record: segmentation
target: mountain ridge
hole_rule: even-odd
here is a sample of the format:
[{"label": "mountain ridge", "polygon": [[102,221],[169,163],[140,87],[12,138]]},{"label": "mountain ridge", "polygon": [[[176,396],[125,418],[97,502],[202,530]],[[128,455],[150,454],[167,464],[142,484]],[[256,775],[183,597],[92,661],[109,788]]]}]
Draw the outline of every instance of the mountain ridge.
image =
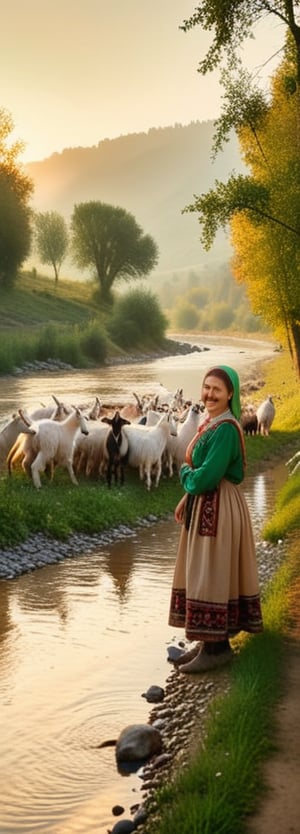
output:
[{"label": "mountain ridge", "polygon": [[133,214],[145,233],[153,236],[158,246],[160,255],[157,272],[181,269],[191,264],[200,266],[211,261],[229,260],[231,252],[227,237],[222,233],[218,234],[216,242],[210,253],[205,252],[200,242],[200,228],[197,215],[193,213],[182,214],[184,207],[193,202],[195,194],[200,195],[213,187],[215,179],[226,180],[232,170],[242,171],[243,167],[235,138],[231,137],[215,161],[210,160],[214,130],[214,122],[206,121],[160,128],[152,128],[146,133],[134,133],[112,139],[104,139],[95,146],[66,148],[61,152],[56,152],[44,160],[25,164],[25,169],[34,182],[33,208],[38,211],[58,211],[69,222],[75,204],[95,200],[121,206]]}]

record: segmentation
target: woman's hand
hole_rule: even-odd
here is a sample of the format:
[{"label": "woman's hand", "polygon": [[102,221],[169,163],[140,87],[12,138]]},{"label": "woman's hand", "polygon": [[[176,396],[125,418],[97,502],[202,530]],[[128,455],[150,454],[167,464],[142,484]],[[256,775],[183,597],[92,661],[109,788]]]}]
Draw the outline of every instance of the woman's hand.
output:
[{"label": "woman's hand", "polygon": [[182,524],[184,519],[184,510],[187,497],[186,493],[180,500],[175,509],[175,514],[174,512],[176,522],[179,524]]}]

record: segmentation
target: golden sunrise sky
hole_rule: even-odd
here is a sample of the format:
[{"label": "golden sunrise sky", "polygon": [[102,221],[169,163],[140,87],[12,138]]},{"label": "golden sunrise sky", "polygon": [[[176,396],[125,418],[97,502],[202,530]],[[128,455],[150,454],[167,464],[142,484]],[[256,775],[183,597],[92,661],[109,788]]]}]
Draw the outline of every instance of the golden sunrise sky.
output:
[{"label": "golden sunrise sky", "polygon": [[[221,92],[217,73],[203,78],[197,71],[197,66],[210,41],[210,35],[197,27],[188,33],[181,32],[179,26],[196,8],[197,3],[190,0],[4,0],[1,11],[1,37],[0,68],[1,88],[0,107],[9,111],[15,124],[14,138],[22,139],[26,146],[21,158],[23,162],[36,161],[69,147],[97,145],[103,139],[163,126],[217,118],[220,112]],[[245,64],[252,73],[258,69],[262,86],[266,85],[268,76],[273,72],[279,59],[278,54],[265,66],[261,66],[283,45],[284,29],[276,19],[269,18],[256,32],[255,40],[248,41],[244,49]]]}]

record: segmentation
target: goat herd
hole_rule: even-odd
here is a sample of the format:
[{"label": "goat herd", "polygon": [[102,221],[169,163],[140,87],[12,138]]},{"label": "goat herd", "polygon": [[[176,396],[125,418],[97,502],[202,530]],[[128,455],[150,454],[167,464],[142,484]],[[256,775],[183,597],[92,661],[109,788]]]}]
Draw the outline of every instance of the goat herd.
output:
[{"label": "goat herd", "polygon": [[[195,434],[203,417],[204,405],[183,400],[183,388],[179,388],[161,402],[159,397],[139,397],[134,393],[135,402],[118,407],[103,405],[97,396],[92,407],[66,405],[53,396],[54,405],[40,407],[30,414],[20,408],[0,433],[0,463],[6,463],[10,476],[17,465],[21,465],[25,473],[31,478],[37,490],[42,487],[41,474],[48,468],[52,477],[57,466],[66,468],[73,484],[78,484],[77,477],[105,478],[108,486],[113,482],[124,484],[124,465],[137,469],[141,480],[146,482],[147,490],[151,489],[152,482],[157,487],[164,467],[171,478],[174,468],[178,471],[185,458],[185,451],[190,441]],[[272,398],[268,397],[257,409],[250,405],[244,406],[241,422],[245,434],[257,434],[268,435],[275,415],[275,409]],[[300,469],[300,451],[287,464],[291,474]]]}]

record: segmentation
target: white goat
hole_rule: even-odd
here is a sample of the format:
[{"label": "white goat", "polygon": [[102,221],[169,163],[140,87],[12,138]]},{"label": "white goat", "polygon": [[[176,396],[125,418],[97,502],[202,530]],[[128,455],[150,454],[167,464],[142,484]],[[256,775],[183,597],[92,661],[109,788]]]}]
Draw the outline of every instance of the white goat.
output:
[{"label": "white goat", "polygon": [[75,439],[73,458],[73,467],[76,474],[84,473],[86,477],[103,475],[106,461],[105,456],[106,441],[110,430],[109,426],[100,420],[97,424],[90,427],[88,436],[78,435]]},{"label": "white goat", "polygon": [[263,435],[268,436],[272,424],[275,416],[275,407],[271,396],[269,396],[257,407],[257,433]]},{"label": "white goat", "polygon": [[297,451],[286,463],[289,472],[289,476],[291,476],[295,474],[300,471],[300,451]]},{"label": "white goat", "polygon": [[122,432],[128,437],[128,463],[131,467],[139,469],[139,475],[141,480],[146,479],[147,490],[151,490],[151,473],[154,466],[156,471],[155,480],[155,486],[157,487],[160,480],[162,468],[162,455],[166,447],[167,441],[170,434],[170,420],[168,414],[163,413],[156,425],[149,427],[142,425],[125,425]]},{"label": "white goat", "polygon": [[87,421],[80,409],[75,408],[67,418],[61,422],[57,422],[50,419],[41,420],[38,426],[37,433],[37,443],[39,450],[31,466],[32,477],[34,485],[37,489],[41,488],[40,473],[44,471],[47,465],[52,464],[59,465],[67,468],[71,480],[74,485],[78,484],[73,468],[72,460],[76,434],[80,431],[84,434],[88,434],[88,428]]},{"label": "white goat", "polygon": [[11,448],[17,439],[20,433],[34,434],[34,430],[31,419],[20,408],[17,414],[13,414],[11,419],[0,432],[0,461],[4,461]]},{"label": "white goat", "polygon": [[61,401],[59,401],[55,395],[51,395],[54,401],[54,405],[49,405],[47,406],[41,405],[32,412],[30,412],[30,417],[33,421],[42,419],[49,418],[53,419],[56,412],[57,408],[59,408],[61,413],[64,413],[65,417],[70,413],[72,409]]},{"label": "white goat", "polygon": [[172,437],[170,445],[172,457],[178,471],[185,459],[186,448],[196,433],[202,418],[202,409],[200,404],[196,403],[189,408],[187,414],[183,423],[178,422],[177,429],[177,437]]},{"label": "white goat", "polygon": [[[167,440],[165,449],[163,453],[163,461],[165,458],[166,465],[171,478],[173,474],[173,451],[177,436],[177,422],[174,416],[171,411],[166,412],[169,416],[170,432]],[[145,426],[152,426],[157,424],[161,418],[162,412],[150,409],[147,413]]]},{"label": "white goat", "polygon": [[[66,417],[65,407],[64,404],[57,401],[58,404],[54,410],[52,408],[52,416],[48,418],[44,417],[45,418],[36,419],[32,424],[32,431],[28,434],[23,432],[19,434],[15,442],[8,453],[6,461],[9,475],[11,475],[13,467],[20,462],[21,462],[23,470],[31,477],[31,465],[39,449],[37,434],[38,426],[42,419],[47,419],[59,422],[63,421]],[[51,477],[53,477],[53,467],[51,473]]]}]

